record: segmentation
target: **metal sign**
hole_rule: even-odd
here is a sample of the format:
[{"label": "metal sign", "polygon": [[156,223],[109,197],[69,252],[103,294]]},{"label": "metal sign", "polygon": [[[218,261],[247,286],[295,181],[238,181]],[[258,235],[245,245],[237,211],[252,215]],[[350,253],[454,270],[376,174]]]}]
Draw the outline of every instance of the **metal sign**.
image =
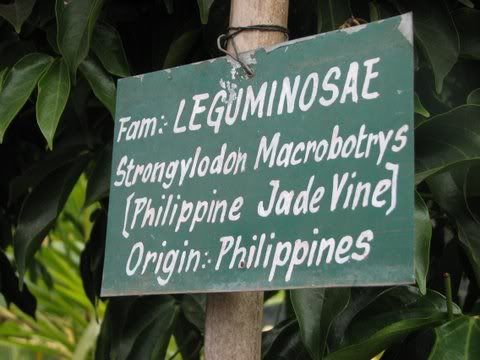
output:
[{"label": "metal sign", "polygon": [[414,281],[413,258],[414,163],[413,144],[413,38],[411,13],[386,20],[288,42],[242,55],[256,73],[250,79],[233,59],[221,58],[119,80],[118,84],[107,238],[102,289],[102,296],[159,293],[236,291],[321,286],[347,286],[410,283]]}]

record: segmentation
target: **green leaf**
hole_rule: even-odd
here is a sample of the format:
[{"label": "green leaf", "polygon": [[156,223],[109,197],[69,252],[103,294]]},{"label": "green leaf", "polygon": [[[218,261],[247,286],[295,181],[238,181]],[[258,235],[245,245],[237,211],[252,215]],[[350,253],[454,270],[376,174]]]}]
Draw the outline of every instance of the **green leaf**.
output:
[{"label": "green leaf", "polygon": [[435,329],[436,340],[429,357],[429,360],[471,359],[480,359],[480,318],[477,316],[472,317],[468,316],[464,316],[449,322]]},{"label": "green leaf", "polygon": [[115,359],[112,353],[112,349],[115,341],[120,341],[120,336],[126,323],[128,309],[133,303],[136,297],[124,297],[120,298],[114,298],[109,301],[97,340],[95,354],[95,360],[111,359]]},{"label": "green leaf", "polygon": [[205,322],[206,302],[206,298],[205,294],[187,294],[182,297],[181,308],[183,313],[186,319],[191,323],[196,326],[197,329],[203,333],[205,329]]},{"label": "green leaf", "polygon": [[115,28],[107,24],[97,24],[94,31],[92,41],[92,50],[99,59],[105,69],[110,73],[117,76],[122,77],[130,76],[130,71],[120,35]]},{"label": "green leaf", "polygon": [[469,8],[461,8],[453,11],[453,17],[459,34],[460,44],[460,55],[469,58],[480,60],[480,33],[478,29],[480,22],[480,10],[477,10]]},{"label": "green leaf", "polygon": [[57,351],[61,351],[64,356],[68,356],[70,352],[69,348],[71,347],[69,340],[68,335],[56,326],[43,315],[42,312],[38,312],[36,321],[34,321],[12,308],[12,312],[18,320],[19,320],[30,328],[33,334],[23,339],[25,344],[29,340],[33,343],[38,343],[54,341],[57,346]]},{"label": "green leaf", "polygon": [[430,243],[432,232],[432,226],[430,220],[429,212],[427,207],[421,196],[415,191],[415,209],[414,214],[415,228],[414,251],[415,276],[417,284],[422,294],[426,294],[426,280],[429,268],[430,254]]},{"label": "green leaf", "polygon": [[16,230],[13,241],[15,258],[20,278],[20,284],[22,285],[25,272],[32,259],[34,254],[38,249],[43,239],[46,235],[51,225],[55,222],[78,178],[87,164],[88,158],[84,156],[78,157],[75,161],[60,168],[54,171],[35,187],[32,191],[26,198],[21,209]]},{"label": "green leaf", "polygon": [[427,118],[430,117],[430,113],[425,109],[420,100],[420,99],[416,93],[415,92],[414,99],[414,109],[415,113],[422,115],[422,116]]},{"label": "green leaf", "polygon": [[85,206],[87,206],[108,196],[109,194],[111,169],[112,165],[112,147],[109,143],[98,155],[95,160],[95,164],[88,180],[86,193]]},{"label": "green leaf", "polygon": [[353,287],[351,290],[349,303],[348,303],[347,307],[333,320],[329,336],[329,343],[330,351],[333,350],[338,349],[344,341],[348,327],[354,318],[367,306],[383,293],[383,289],[371,287],[361,287],[357,288]]},{"label": "green leaf", "polygon": [[428,179],[427,183],[433,195],[435,200],[444,211],[455,221],[459,240],[462,245],[469,260],[478,284],[480,284],[480,223],[470,212],[464,196],[464,188],[465,182],[468,172],[464,164],[459,164],[448,171],[440,173]]},{"label": "green leaf", "polygon": [[8,68],[4,68],[4,69],[0,71],[0,92],[1,92],[3,84],[4,81],[9,69]]},{"label": "green leaf", "polygon": [[203,337],[197,328],[190,322],[185,318],[184,314],[180,311],[178,315],[174,332],[174,336],[177,344],[177,347],[180,352],[181,356],[183,360],[200,360],[200,354],[202,346]]},{"label": "green leaf", "polygon": [[49,44],[52,49],[56,54],[61,55],[57,42],[57,30],[55,22],[46,28],[46,32],[47,40]]},{"label": "green leaf", "polygon": [[106,107],[114,119],[115,109],[115,99],[116,89],[115,84],[111,76],[105,72],[105,70],[97,63],[91,59],[87,59],[81,63],[80,70],[90,85],[95,95]]},{"label": "green leaf", "polygon": [[154,359],[162,359],[166,358],[166,354],[170,340],[172,336],[177,317],[177,308],[173,306],[169,306],[164,309],[162,314],[157,317],[155,321],[151,324],[140,334],[128,356],[128,360],[147,359],[147,358]]},{"label": "green leaf", "polygon": [[[425,296],[421,296],[417,288],[409,286],[392,288],[386,290],[354,317],[347,329],[345,337],[338,348],[327,355],[326,359],[370,359],[393,344],[399,342],[410,333],[429,327],[439,325],[447,319],[445,298],[440,294],[429,290]],[[455,314],[460,313],[460,309],[455,304],[454,309]]]},{"label": "green leaf", "polygon": [[89,52],[91,39],[97,19],[103,5],[104,0],[84,0],[80,1],[70,0],[56,0],[57,42],[60,51],[67,63],[73,79],[75,79],[75,75],[78,67],[87,56]]},{"label": "green leaf", "polygon": [[298,322],[294,319],[288,319],[275,326],[272,330],[262,333],[262,360],[304,360],[309,359],[309,355],[301,340]]},{"label": "green leaf", "polygon": [[468,95],[467,100],[467,104],[478,105],[480,105],[480,88],[474,90]]},{"label": "green leaf", "polygon": [[9,204],[12,204],[16,201],[30,189],[34,187],[39,183],[53,171],[59,168],[75,159],[79,156],[80,152],[84,150],[84,146],[76,144],[73,146],[58,148],[53,152],[47,152],[43,158],[39,159],[17,176],[12,179],[9,184]]},{"label": "green leaf", "polygon": [[381,20],[382,18],[380,12],[380,10],[376,1],[371,1],[368,3],[369,7],[369,14],[370,20],[371,22]]},{"label": "green leaf", "polygon": [[36,110],[37,122],[43,135],[47,141],[49,148],[53,149],[53,140],[58,123],[66,105],[70,91],[70,79],[67,65],[63,59],[57,59],[49,68],[40,79],[38,83],[38,94],[36,106]]},{"label": "green leaf", "polygon": [[434,318],[430,317],[430,314],[425,314],[422,318],[406,319],[390,324],[386,325],[364,340],[354,344],[347,346],[326,356],[326,360],[340,359],[370,359],[393,344],[400,341],[410,333],[434,324],[438,324],[442,319],[438,317]]},{"label": "green leaf", "polygon": [[432,117],[428,120],[421,123],[415,130],[416,170],[416,184],[420,182],[439,171],[461,161],[472,160],[480,157],[480,148],[479,144],[480,140],[480,106],[474,105],[462,105],[448,112]]},{"label": "green leaf", "polygon": [[72,360],[82,360],[87,359],[90,351],[95,345],[96,339],[100,329],[100,325],[96,319],[92,318],[82,334],[76,345],[75,350],[72,357]]},{"label": "green leaf", "polygon": [[369,10],[370,21],[376,21],[384,19],[398,15],[393,9],[389,8],[387,3],[382,3],[376,0],[375,0],[368,2]]},{"label": "green leaf", "polygon": [[21,290],[19,288],[19,280],[10,262],[4,252],[0,250],[0,292],[3,296],[7,304],[13,303],[24,312],[32,317],[35,317],[37,303],[35,298],[26,286]]},{"label": "green leaf", "polygon": [[[0,249],[4,249],[9,245],[11,245],[12,241],[12,227],[10,221],[8,217],[2,208],[0,208]],[[0,289],[1,287],[1,282],[0,284]]]},{"label": "green leaf", "polygon": [[0,4],[0,16],[6,20],[14,27],[16,32],[20,33],[22,25],[27,19],[30,15],[35,4],[36,0],[17,0],[10,4]]},{"label": "green leaf", "polygon": [[313,359],[322,359],[324,354],[328,335],[333,319],[347,306],[350,296],[350,288],[317,288],[315,289],[300,289],[291,291],[291,300],[299,323],[302,339],[309,352]]},{"label": "green leaf", "polygon": [[174,10],[174,0],[164,0],[163,2],[167,10],[167,12],[169,15],[173,14]]},{"label": "green leaf", "polygon": [[184,64],[187,60],[188,56],[191,52],[197,41],[201,33],[199,29],[191,30],[185,32],[173,41],[170,46],[166,56],[163,64],[163,68],[169,68],[180,65]]},{"label": "green leaf", "polygon": [[442,321],[440,316],[432,317],[428,314],[424,314],[423,317],[420,317],[412,319],[406,319],[390,324],[386,325],[364,340],[356,342],[339,350],[329,354],[326,358],[327,360],[338,359],[370,359],[393,344],[400,341],[409,334],[420,329],[437,324]]},{"label": "green leaf", "polygon": [[11,122],[29,98],[39,79],[42,74],[49,65],[51,61],[51,57],[47,55],[38,53],[32,53],[27,55],[17,62],[6,75],[0,95],[0,143],[2,143],[6,131]]},{"label": "green leaf", "polygon": [[176,316],[176,308],[174,299],[170,296],[158,296],[115,298],[110,300],[101,329],[96,351],[95,359],[114,359],[118,360],[131,359],[157,359],[164,358],[166,349],[173,330]]},{"label": "green leaf", "polygon": [[449,10],[444,0],[440,0],[433,5],[429,2],[417,1],[409,1],[413,14],[414,19],[415,35],[419,43],[430,63],[434,74],[436,90],[438,94],[442,91],[444,79],[457,61],[459,53],[459,41],[457,32]]},{"label": "green leaf", "polygon": [[45,344],[31,342],[27,342],[23,339],[18,339],[14,337],[8,339],[8,342],[4,340],[0,339],[0,343],[7,345],[10,347],[12,346],[17,348],[21,348],[25,350],[30,352],[35,353],[49,354],[55,357],[59,355],[59,353],[64,357],[68,357],[68,353],[63,352],[63,350],[56,349],[52,349],[52,348]]},{"label": "green leaf", "polygon": [[200,14],[200,17],[202,24],[207,24],[208,22],[209,13],[211,5],[213,4],[214,0],[197,0],[198,5]]},{"label": "green leaf", "polygon": [[317,32],[326,32],[338,29],[346,20],[352,16],[352,12],[350,6],[350,0],[317,0],[317,17],[318,21],[317,28]]},{"label": "green leaf", "polygon": [[3,338],[8,336],[21,337],[28,337],[29,334],[30,336],[30,332],[24,329],[23,329],[21,325],[7,320],[8,321],[3,321],[1,325],[0,326],[0,334]]},{"label": "green leaf", "polygon": [[97,297],[99,297],[102,277],[102,269],[105,249],[105,245],[107,221],[107,216],[103,210],[97,210],[95,214],[96,216],[95,223],[91,231],[89,240],[85,246],[80,259],[80,271],[84,290],[91,303],[95,306]]},{"label": "green leaf", "polygon": [[470,8],[474,8],[474,4],[469,0],[458,0],[458,2]]}]

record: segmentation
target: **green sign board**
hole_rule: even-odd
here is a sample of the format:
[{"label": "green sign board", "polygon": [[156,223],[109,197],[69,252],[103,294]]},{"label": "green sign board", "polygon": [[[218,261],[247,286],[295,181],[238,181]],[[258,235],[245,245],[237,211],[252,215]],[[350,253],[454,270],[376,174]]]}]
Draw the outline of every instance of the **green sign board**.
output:
[{"label": "green sign board", "polygon": [[322,286],[382,285],[413,282],[414,151],[413,146],[413,38],[411,13],[386,20],[288,42],[242,55],[256,73],[250,79],[233,59],[221,58],[119,80],[118,84],[107,239],[102,288],[102,296],[158,293],[235,291]]}]

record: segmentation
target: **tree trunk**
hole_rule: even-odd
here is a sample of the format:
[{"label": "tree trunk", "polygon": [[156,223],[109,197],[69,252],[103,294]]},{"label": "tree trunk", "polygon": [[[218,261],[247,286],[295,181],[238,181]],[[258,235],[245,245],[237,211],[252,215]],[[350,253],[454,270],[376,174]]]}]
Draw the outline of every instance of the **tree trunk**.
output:
[{"label": "tree trunk", "polygon": [[[205,355],[207,360],[259,360],[261,353],[261,335],[263,311],[263,292],[244,292],[242,293],[227,293],[209,294],[207,300],[206,322],[205,329]],[[263,24],[268,25],[278,25],[287,27],[288,11],[288,0],[231,0],[230,26],[243,26]],[[280,32],[260,31],[244,31],[235,37],[235,43],[239,52],[246,51],[275,44],[284,41],[284,34]],[[231,51],[231,43],[228,47]]]}]

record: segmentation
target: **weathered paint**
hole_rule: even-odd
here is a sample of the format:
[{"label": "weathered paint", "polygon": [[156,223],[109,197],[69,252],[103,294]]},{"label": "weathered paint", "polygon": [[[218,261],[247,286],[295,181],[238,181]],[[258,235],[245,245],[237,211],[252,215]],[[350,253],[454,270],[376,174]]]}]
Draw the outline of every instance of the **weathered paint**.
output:
[{"label": "weathered paint", "polygon": [[[413,58],[411,13],[383,21],[288,42],[241,55],[255,71],[254,78],[248,78],[236,62],[226,57],[120,80],[118,85],[109,215],[102,296],[156,293],[230,291],[326,286],[384,285],[413,282]],[[336,125],[345,145],[352,135],[360,143],[362,124],[366,133],[373,135],[370,156],[341,155],[328,160],[314,161],[314,152],[305,163],[270,167],[260,162],[258,169],[254,168],[261,141],[270,143],[279,132],[279,146],[301,148],[300,144],[326,141],[332,147]],[[157,182],[158,177],[147,177],[128,187],[121,180],[122,156],[144,165],[158,163],[171,164],[177,160],[193,163],[198,146],[201,150],[196,171],[186,171],[182,182],[177,172],[172,181]],[[178,224],[183,200],[196,204],[201,201],[224,200],[231,206],[236,198],[244,199],[240,210],[227,221],[212,223],[205,222]],[[235,124],[227,124],[224,119],[217,133],[206,123],[213,97],[221,91],[225,92],[211,112],[212,119],[244,99],[250,84],[254,95],[260,94],[263,85],[266,89],[262,115],[257,111],[242,120],[243,104]],[[390,186],[375,203],[371,196],[367,206],[343,207],[344,197],[334,209],[332,203],[335,173],[339,182],[346,173],[346,186],[362,181],[380,189],[390,181]],[[206,154],[212,163],[224,143],[227,154],[247,154],[244,172],[239,161],[238,173],[199,175],[198,165]],[[279,182],[279,189],[288,191],[277,206],[296,200],[310,188],[310,201],[318,187],[318,209],[310,202],[305,213],[277,215],[267,211],[270,197],[276,186]],[[152,207],[167,206],[169,196],[179,207],[171,226],[160,215],[157,226],[149,226],[142,198],[152,199]],[[285,76],[294,84],[296,75],[300,79],[293,113],[285,106],[279,115],[279,93]],[[327,84],[336,84],[340,90],[337,100],[327,106],[318,100],[322,95],[326,101],[333,94],[324,87],[326,73],[336,67],[342,72],[338,80],[328,79]],[[358,68],[357,100],[350,91],[340,103],[349,69],[355,70],[354,62]],[[240,236],[247,256],[243,261],[238,257],[229,268],[236,242]],[[318,247],[331,245],[334,238],[333,256],[328,262],[328,249],[317,264]],[[222,243],[228,245],[228,235],[233,237],[232,247],[219,262]],[[318,90],[310,105],[308,95],[315,81],[314,72],[318,77]],[[199,253],[196,271],[185,271],[185,263],[192,252],[192,269]],[[197,112],[189,130],[195,94],[199,96]],[[379,148],[380,138],[389,137],[384,149]],[[249,260],[248,255],[253,244],[257,250]],[[274,100],[269,114],[269,97],[273,92]],[[136,224],[131,228],[136,209],[138,213]],[[370,82],[365,93],[362,88],[368,78]],[[137,138],[126,141],[135,131]],[[259,216],[263,207],[268,216]],[[271,244],[271,254],[267,256],[267,246]],[[182,126],[186,126],[185,132],[176,132]],[[147,226],[139,226],[145,217]],[[142,247],[143,255],[136,266]],[[169,270],[175,258],[173,273]],[[310,87],[305,85],[311,75]],[[299,99],[305,91],[302,105]]]}]

